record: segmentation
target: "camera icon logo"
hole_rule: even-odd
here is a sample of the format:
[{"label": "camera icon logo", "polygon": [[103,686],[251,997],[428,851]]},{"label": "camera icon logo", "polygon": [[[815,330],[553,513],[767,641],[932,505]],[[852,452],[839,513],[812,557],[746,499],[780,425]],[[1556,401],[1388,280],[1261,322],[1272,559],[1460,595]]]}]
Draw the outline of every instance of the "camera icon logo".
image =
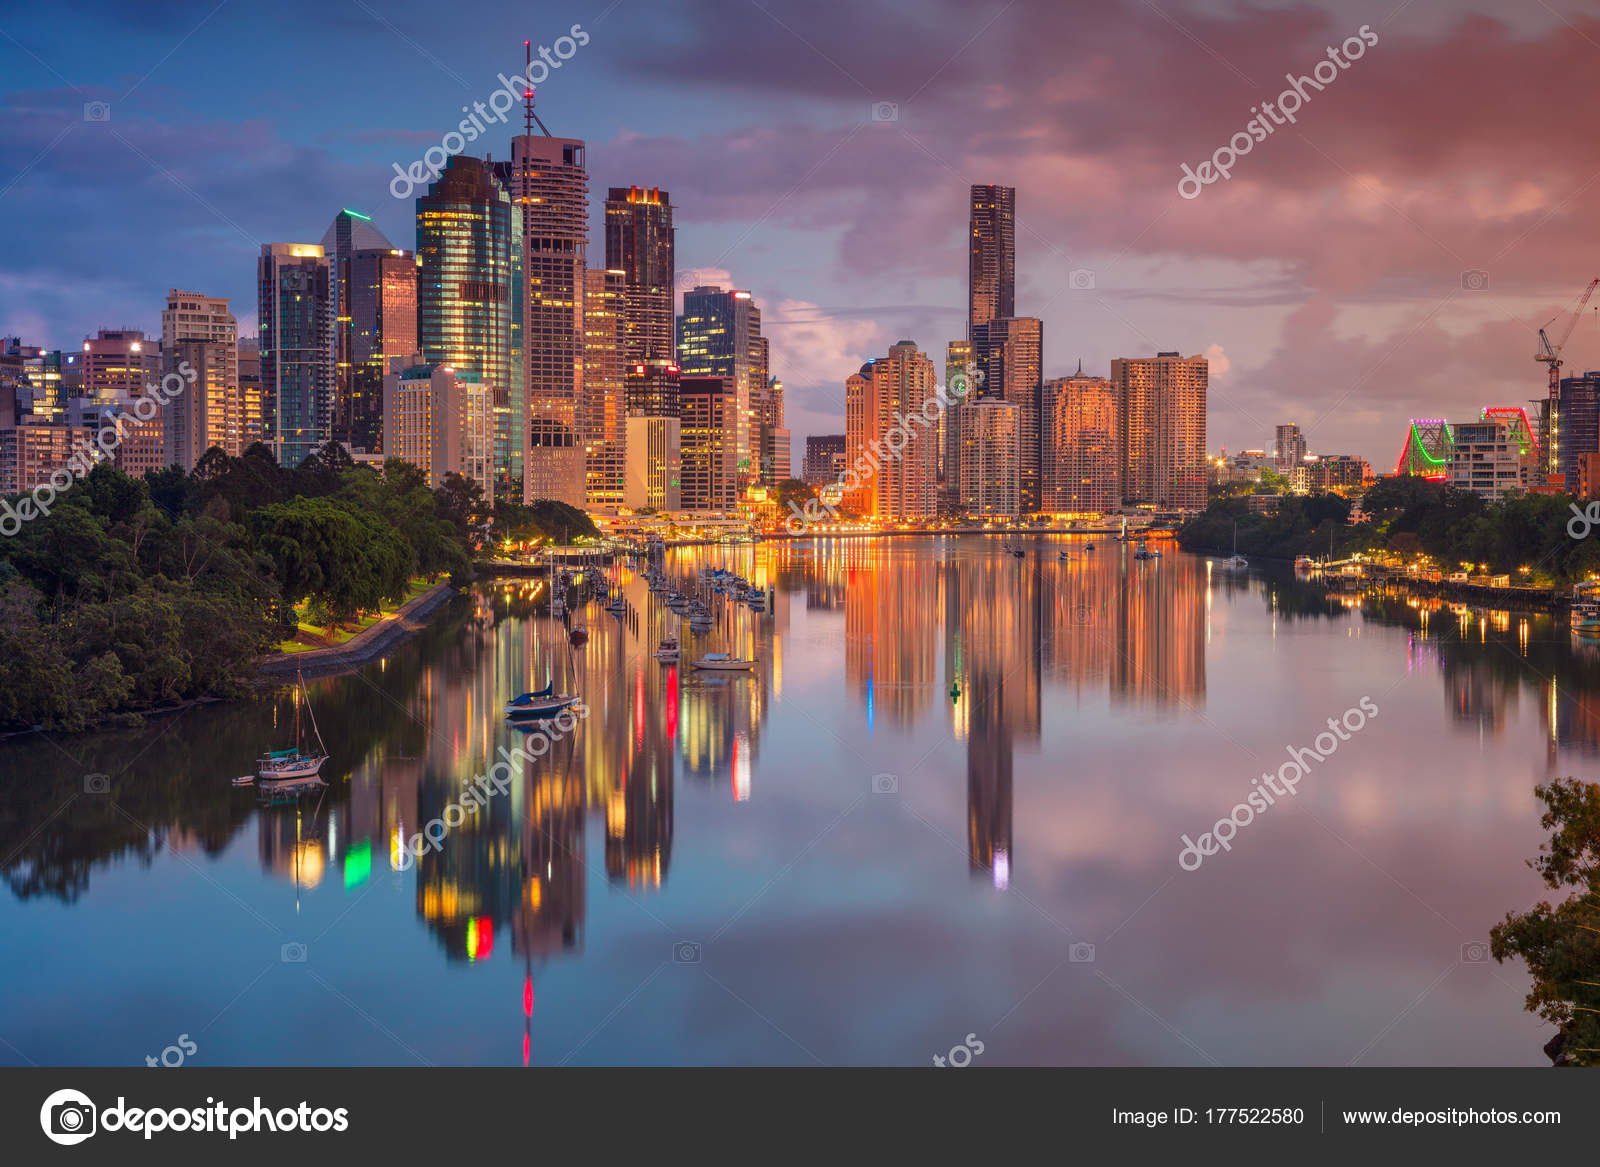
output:
[{"label": "camera icon logo", "polygon": [[872,776],[870,787],[873,794],[893,794],[898,792],[898,780],[895,774],[881,773]]},{"label": "camera icon logo", "polygon": [[684,291],[688,291],[705,282],[702,278],[703,272],[699,269],[686,269],[676,272],[675,282],[678,288]]},{"label": "camera icon logo", "polygon": [[1096,948],[1094,944],[1086,942],[1078,942],[1070,945],[1068,956],[1069,962],[1076,963],[1091,963],[1095,961],[1096,955]]},{"label": "camera icon logo", "polygon": [[84,122],[108,122],[111,118],[111,107],[109,103],[98,101],[92,101],[84,103],[83,118]]},{"label": "camera icon logo", "polygon": [[1096,273],[1090,269],[1074,269],[1069,272],[1068,282],[1071,290],[1092,290],[1096,288]]},{"label": "camera icon logo", "polygon": [[307,946],[301,942],[291,942],[281,945],[280,957],[282,963],[306,963],[308,955]]},{"label": "camera icon logo", "polygon": [[688,964],[701,962],[702,946],[699,942],[682,941],[674,944],[673,949],[673,962]]},{"label": "camera icon logo", "polygon": [[1461,945],[1460,952],[1460,958],[1463,963],[1486,963],[1490,958],[1490,952],[1489,945],[1483,942],[1468,942]]},{"label": "camera icon logo", "polygon": [[93,1136],[97,1128],[97,1107],[87,1096],[77,1090],[63,1089],[48,1095],[41,1108],[40,1119],[42,1130],[51,1141],[60,1145],[75,1145]]},{"label": "camera icon logo", "polygon": [[1463,290],[1470,291],[1487,290],[1489,287],[1490,277],[1487,271],[1480,269],[1469,269],[1461,272],[1461,285]]},{"label": "camera icon logo", "polygon": [[892,123],[898,121],[900,106],[896,103],[884,101],[872,103],[870,110],[871,120],[876,123]]},{"label": "camera icon logo", "polygon": [[103,773],[90,773],[85,776],[84,783],[84,791],[88,794],[102,795],[109,793],[110,781],[110,776]]}]

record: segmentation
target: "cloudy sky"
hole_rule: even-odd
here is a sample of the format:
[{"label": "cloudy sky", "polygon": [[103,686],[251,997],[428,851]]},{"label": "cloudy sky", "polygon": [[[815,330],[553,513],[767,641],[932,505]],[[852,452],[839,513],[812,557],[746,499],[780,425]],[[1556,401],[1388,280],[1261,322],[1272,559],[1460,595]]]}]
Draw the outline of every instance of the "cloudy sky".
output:
[{"label": "cloudy sky", "polygon": [[[964,327],[966,187],[988,181],[1017,187],[1017,312],[1044,318],[1046,375],[1107,371],[1110,358],[1174,350],[1212,356],[1211,448],[1269,446],[1274,423],[1299,421],[1317,452],[1356,452],[1392,470],[1407,417],[1471,418],[1485,404],[1519,404],[1543,391],[1544,370],[1533,361],[1538,327],[1571,309],[1600,264],[1588,236],[1600,213],[1600,146],[1587,119],[1600,60],[1600,4],[1593,0],[1323,0],[1322,4],[1172,0],[563,0],[545,3],[318,0],[16,4],[0,31],[0,334],[62,348],[100,327],[139,326],[154,334],[167,287],[231,296],[245,335],[254,332],[254,259],[264,241],[317,241],[341,206],[368,213],[398,246],[414,245],[413,204],[391,196],[392,163],[409,164],[521,66],[524,37],[548,46],[578,23],[590,39],[538,89],[539,112],[555,134],[587,139],[594,207],[608,185],[661,185],[677,205],[679,268],[721,274],[760,300],[796,436],[842,429],[844,377],[899,338],[911,338],[937,359]],[[1183,164],[1198,168],[1283,90],[1365,26],[1376,39],[1294,114],[1191,200],[1178,193]],[[1590,308],[1568,347],[1569,368],[1600,367],[1600,321]],[[470,149],[508,156],[509,126]],[[604,262],[599,233],[591,229],[591,267]]]}]

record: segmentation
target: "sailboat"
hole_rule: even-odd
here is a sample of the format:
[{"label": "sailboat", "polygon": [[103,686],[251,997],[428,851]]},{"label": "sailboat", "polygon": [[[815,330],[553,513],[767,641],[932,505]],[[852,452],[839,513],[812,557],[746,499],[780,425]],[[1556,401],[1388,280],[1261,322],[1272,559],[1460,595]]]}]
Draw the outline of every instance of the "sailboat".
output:
[{"label": "sailboat", "polygon": [[[522,693],[505,704],[504,713],[507,718],[516,721],[552,718],[564,710],[578,702],[579,698],[575,695],[555,692],[553,681],[548,681],[543,688]],[[571,642],[567,646],[567,656],[570,675],[572,662]]]},{"label": "sailboat", "polygon": [[1237,522],[1235,522],[1233,532],[1233,553],[1227,561],[1228,566],[1238,569],[1248,568],[1248,559],[1237,552]]},{"label": "sailboat", "polygon": [[[296,743],[294,747],[269,751],[258,759],[258,778],[262,780],[280,780],[312,778],[318,775],[328,756],[312,711],[302,674],[297,670],[297,697],[295,705]],[[302,703],[306,709],[316,741],[316,750],[312,751],[302,742],[300,712]]]}]

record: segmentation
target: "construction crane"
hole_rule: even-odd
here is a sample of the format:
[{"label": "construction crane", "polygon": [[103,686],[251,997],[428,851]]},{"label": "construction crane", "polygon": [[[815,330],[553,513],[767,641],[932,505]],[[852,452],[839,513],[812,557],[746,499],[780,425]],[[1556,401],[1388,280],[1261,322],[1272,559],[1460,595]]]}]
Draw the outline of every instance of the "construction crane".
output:
[{"label": "construction crane", "polygon": [[1560,355],[1573,332],[1584,308],[1600,283],[1600,278],[1596,278],[1588,284],[1561,335],[1559,341],[1552,344],[1546,329],[1560,318],[1559,314],[1539,329],[1539,351],[1536,355],[1535,360],[1547,364],[1549,381],[1548,394],[1549,400],[1553,403],[1559,399],[1560,369],[1563,363]]}]

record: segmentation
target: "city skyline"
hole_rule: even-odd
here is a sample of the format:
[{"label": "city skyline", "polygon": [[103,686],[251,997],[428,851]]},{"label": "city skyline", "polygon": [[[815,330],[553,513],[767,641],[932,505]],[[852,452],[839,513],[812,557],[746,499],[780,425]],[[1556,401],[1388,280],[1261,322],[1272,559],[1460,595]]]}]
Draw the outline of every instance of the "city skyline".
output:
[{"label": "city skyline", "polygon": [[[723,28],[671,11],[623,22],[599,5],[573,13],[592,39],[538,88],[539,109],[556,131],[586,139],[593,190],[644,182],[674,192],[680,270],[752,291],[766,316],[794,435],[842,429],[837,381],[871,355],[908,336],[930,353],[958,332],[966,311],[966,254],[959,208],[971,181],[1018,188],[1017,302],[1031,304],[1053,340],[1044,375],[1107,374],[1110,359],[1172,349],[1213,356],[1212,446],[1260,449],[1284,415],[1299,418],[1317,447],[1393,464],[1393,435],[1408,416],[1470,415],[1481,402],[1537,397],[1531,342],[1537,327],[1568,305],[1589,275],[1564,239],[1593,202],[1587,144],[1565,142],[1536,185],[1526,179],[1527,116],[1509,148],[1509,119],[1470,84],[1481,68],[1507,78],[1577,75],[1597,30],[1539,11],[1491,20],[1469,4],[1438,4],[1379,14],[1359,82],[1307,109],[1296,134],[1280,134],[1192,203],[1176,193],[1179,160],[1199,158],[1234,127],[1270,81],[1315,59],[1361,22],[1321,8],[1237,20],[1179,7],[1173,19],[1226,60],[1216,61],[1159,15],[1131,4],[1084,16],[1048,65],[1030,43],[1051,43],[1061,16],[1022,4],[992,21],[940,11],[901,65],[871,68],[826,10],[808,19],[774,10],[840,68],[756,9]],[[284,22],[224,9],[202,27],[198,11],[135,26],[107,11],[119,54],[78,43],[58,17],[30,27],[5,94],[16,127],[0,154],[9,213],[32,216],[42,230],[11,245],[11,270],[0,291],[0,331],[52,348],[122,323],[154,333],[160,295],[173,285],[231,299],[251,336],[249,271],[263,241],[310,238],[341,205],[362,211],[403,248],[407,210],[384,185],[454,125],[461,104],[483,99],[520,64],[522,36],[553,36],[508,6],[467,28],[435,28],[424,9],[398,5],[383,24],[357,11],[326,18],[373,50],[344,54],[328,94],[312,109],[277,91],[250,100],[223,87],[245,45],[282,43]],[[1374,116],[1412,73],[1442,63],[1436,100],[1452,104],[1451,123],[1481,127],[1446,155],[1423,151],[1445,197],[1420,202],[1403,168],[1418,158],[1417,127]],[[174,259],[133,273],[88,266],[91,256],[130,235]],[[759,47],[767,69],[706,67],[732,36]],[[1142,34],[1119,79],[1095,67],[1130,21]],[[1600,364],[1600,330],[1586,325],[1572,342],[1569,371]],[[1033,143],[977,125],[984,107],[1043,131]],[[1086,130],[1096,119],[1137,132],[1139,151],[1105,144]],[[684,42],[668,61],[644,42],[670,20]],[[479,141],[498,160],[510,157],[510,122]],[[1061,177],[1097,175],[1077,198],[1055,198]],[[377,84],[383,69],[404,58],[411,87]],[[1125,98],[1143,86],[1158,97],[1135,113]],[[109,121],[82,121],[90,102],[108,104]],[[590,200],[590,241],[601,239],[599,200]],[[1312,205],[1329,200],[1318,231],[1307,230]],[[875,102],[897,106],[894,120],[872,121]],[[1068,286],[1075,269],[1093,274],[1094,288]],[[736,148],[743,162],[724,178],[720,162]],[[1397,409],[1395,380],[1415,387]]]}]

